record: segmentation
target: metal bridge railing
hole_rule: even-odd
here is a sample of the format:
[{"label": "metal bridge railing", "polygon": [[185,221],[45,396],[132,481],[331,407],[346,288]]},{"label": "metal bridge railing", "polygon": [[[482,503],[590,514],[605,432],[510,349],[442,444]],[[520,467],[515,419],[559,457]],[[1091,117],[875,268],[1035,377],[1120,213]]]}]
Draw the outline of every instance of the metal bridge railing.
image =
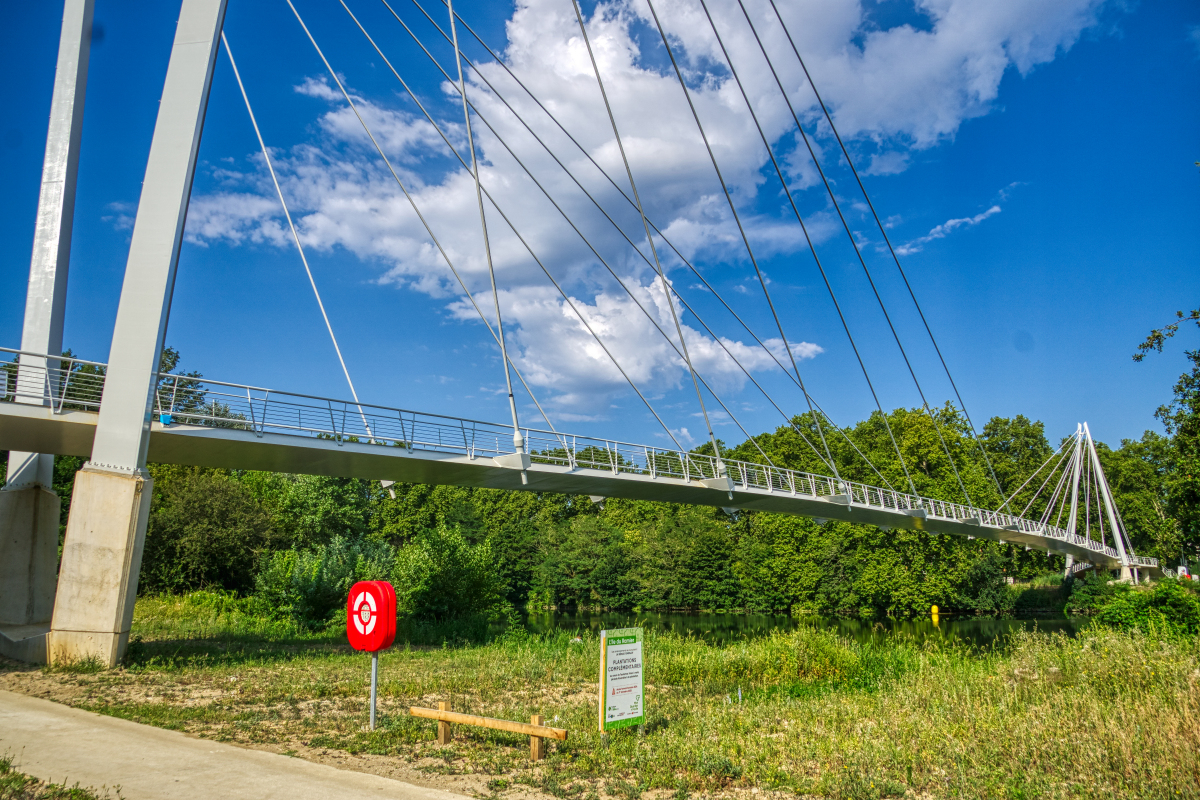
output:
[{"label": "metal bridge railing", "polygon": [[[194,376],[159,374],[153,411],[160,422],[245,430],[259,436],[269,433],[328,439],[340,445],[349,442],[488,458],[512,453],[512,428],[506,425],[211,380]],[[1008,514],[800,471],[607,439],[528,428],[521,429],[533,463],[695,481],[725,477],[741,488],[810,497],[924,517],[988,526],[1065,542],[1119,560],[1117,551],[1099,541],[1071,534],[1061,528]],[[18,359],[1,365],[6,378],[0,400],[53,407],[56,412],[73,409],[98,410],[103,389],[105,364],[72,358],[53,359],[43,355],[0,348]],[[1156,559],[1130,555],[1132,566],[1158,567]]]},{"label": "metal bridge railing", "polygon": [[56,413],[69,410],[99,410],[106,364],[68,357],[50,357],[40,354],[1,348],[0,352],[13,356],[11,361],[0,363],[0,402],[11,402],[52,407]]}]

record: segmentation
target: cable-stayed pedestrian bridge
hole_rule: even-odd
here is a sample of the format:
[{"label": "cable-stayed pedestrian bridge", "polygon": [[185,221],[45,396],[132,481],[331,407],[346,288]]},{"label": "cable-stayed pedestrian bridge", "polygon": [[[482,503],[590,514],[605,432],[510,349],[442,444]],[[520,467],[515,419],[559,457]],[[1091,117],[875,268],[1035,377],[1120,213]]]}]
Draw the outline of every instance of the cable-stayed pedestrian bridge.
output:
[{"label": "cable-stayed pedestrian bridge", "polygon": [[[646,445],[534,428],[522,428],[527,454],[512,452],[510,425],[494,423],[178,375],[159,374],[147,457],[154,462],[218,468],[243,469],[661,501],[778,513],[1006,542],[1064,555],[1111,570],[1122,567],[1121,553],[1104,543],[1042,521],[812,473]],[[87,457],[91,455],[104,383],[105,364],[63,357],[60,368],[24,367],[19,381],[13,371],[0,400],[0,440],[13,449]],[[1158,560],[1129,554],[1133,567],[1157,572]],[[4,352],[44,364],[48,357],[0,348]],[[56,398],[51,405],[31,405],[49,396]]]},{"label": "cable-stayed pedestrian bridge", "polygon": [[[676,99],[673,107],[638,84],[611,80],[626,68],[609,60],[613,40],[593,49],[594,24],[576,0],[562,0],[564,64],[585,65],[585,84],[572,66],[562,76],[574,96],[594,78],[575,120],[487,41],[446,0],[399,11],[385,0],[370,18],[365,0],[325,4],[344,27],[341,41],[367,60],[373,75],[392,76],[414,110],[410,122],[439,154],[423,172],[381,124],[383,116],[332,61],[344,57],[327,47],[337,31],[312,3],[287,1],[286,25],[226,24],[227,0],[182,0],[146,167],[106,364],[60,356],[93,0],[66,0],[21,341],[1,368],[0,447],[10,452],[7,482],[0,493],[0,652],[34,660],[92,658],[116,665],[127,644],[152,493],[148,462],[631,498],[773,512],[1006,542],[1066,555],[1068,575],[1084,563],[1132,577],[1159,564],[1136,555],[1085,424],[1013,492],[999,478],[885,225],[790,31],[807,23],[802,5],[688,0],[694,8],[643,2],[670,69],[653,70]],[[460,307],[474,309],[486,348],[494,342],[510,421],[503,424],[362,403],[333,324],[345,309],[327,308],[307,256],[307,193],[289,181],[275,103],[255,108],[251,100],[294,91],[246,61],[245,81],[228,39],[256,49],[267,36],[290,36],[331,97],[363,130],[350,160],[382,188],[378,236],[413,244],[425,276],[461,291]],[[162,357],[217,56],[223,51],[235,81],[212,99],[242,107],[281,216],[268,221],[291,240],[351,400],[339,400],[170,373]],[[669,448],[560,432],[535,391],[556,387],[557,373],[526,381],[530,361],[513,329],[532,337],[554,336],[504,310],[501,296],[517,285],[539,287],[569,322],[571,355],[581,373],[619,375]],[[817,331],[818,295],[781,296],[766,273],[775,268],[825,291],[830,329],[844,335],[845,380],[861,381],[892,465],[904,475],[895,486],[814,398],[803,372],[805,329]],[[868,370],[877,346],[893,351],[952,476],[963,504],[921,496],[880,395],[892,391]],[[793,471],[775,464],[726,400],[721,373],[743,379],[800,438],[826,474]],[[732,151],[760,154],[761,176],[778,180],[774,211],[741,194],[717,114],[749,124]],[[714,198],[712,209],[693,220],[662,200],[680,175],[667,166],[687,148],[701,167],[683,192]],[[677,33],[702,17],[717,49],[699,59],[717,66],[699,81],[686,79]],[[1004,510],[981,509],[958,465],[956,437],[971,442]],[[87,457],[74,479],[66,534],[59,555],[59,499],[53,490],[55,454]],[[714,418],[734,424],[762,462],[730,460],[714,430]],[[674,222],[685,219],[734,244],[700,251],[676,239]],[[677,420],[702,418],[711,455],[687,452]],[[948,416],[936,410],[937,391],[920,380],[927,360],[957,400]],[[782,239],[750,223],[760,215],[788,225],[796,245],[772,264]],[[810,225],[827,203],[835,211],[839,256]],[[629,316],[599,320],[584,295],[619,297]],[[796,157],[816,170],[816,206],[787,166]],[[848,481],[834,451],[844,446],[859,475],[875,474],[887,488]],[[736,308],[708,268],[724,270],[753,305]],[[447,215],[422,187],[442,181],[437,192],[471,196]],[[410,81],[423,70],[430,93],[451,100],[442,108]],[[923,331],[924,362],[900,333]],[[667,384],[686,388],[683,405],[658,393]],[[637,355],[662,352],[658,368],[638,368]],[[894,281],[903,309],[888,306],[885,280]],[[526,395],[546,425],[530,427]],[[473,416],[501,415],[480,405],[466,411]],[[705,99],[711,81],[726,100]]]}]

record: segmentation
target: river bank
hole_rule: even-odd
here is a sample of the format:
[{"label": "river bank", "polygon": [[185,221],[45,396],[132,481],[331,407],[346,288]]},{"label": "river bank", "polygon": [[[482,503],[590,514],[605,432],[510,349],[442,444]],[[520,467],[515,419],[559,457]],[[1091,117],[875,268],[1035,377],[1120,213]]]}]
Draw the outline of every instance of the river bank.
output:
[{"label": "river bank", "polygon": [[[394,648],[380,656],[380,728],[366,732],[368,658],[348,651],[342,631],[306,632],[289,623],[251,617],[195,596],[138,599],[134,644],[127,667],[109,671],[85,664],[51,670],[3,662],[0,687],[128,719],[314,760],[349,759],[357,769],[435,784],[452,777],[482,797],[638,798],[767,793],[835,798],[922,797],[1200,797],[1200,651],[1194,638],[1149,636],[1089,627],[1070,635],[1037,631],[1013,631],[1001,647],[975,647],[959,641],[892,635],[859,641],[832,630],[808,626],[723,644],[651,629],[647,630],[647,724],[644,736],[622,731],[604,748],[595,729],[598,646],[595,636],[517,631],[488,644],[459,647]],[[527,762],[527,739],[504,733],[460,726],[450,747],[438,748],[432,723],[406,715],[409,705],[433,705],[441,699],[469,713],[518,720],[537,713],[571,733],[539,766]]]}]

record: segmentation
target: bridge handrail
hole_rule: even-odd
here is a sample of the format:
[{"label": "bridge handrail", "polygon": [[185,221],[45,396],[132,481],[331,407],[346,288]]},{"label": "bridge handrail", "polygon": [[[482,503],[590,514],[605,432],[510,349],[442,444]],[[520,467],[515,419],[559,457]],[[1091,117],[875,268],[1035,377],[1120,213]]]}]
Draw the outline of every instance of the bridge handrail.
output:
[{"label": "bridge handrail", "polygon": [[[503,424],[208,379],[201,377],[160,373],[153,412],[163,421],[248,430],[260,436],[267,432],[332,439],[340,444],[350,441],[465,454],[471,457],[511,454],[511,427]],[[938,519],[1033,534],[1066,542],[1119,560],[1118,551],[1098,541],[1072,534],[1058,527],[1000,512],[785,468],[621,441],[527,427],[522,429],[532,461],[576,468],[587,467],[625,473],[693,480],[727,479],[744,487],[814,497],[894,511],[919,511]],[[57,413],[69,407],[99,408],[106,365],[100,362],[0,348],[0,352],[33,357],[44,361],[19,364],[20,380],[4,379],[0,399],[9,400],[9,386],[13,383],[12,399],[29,404],[51,405]],[[1128,555],[1132,566],[1158,567],[1157,559]],[[93,373],[80,373],[80,365],[98,368]],[[44,362],[56,360],[66,366],[46,367]]]}]

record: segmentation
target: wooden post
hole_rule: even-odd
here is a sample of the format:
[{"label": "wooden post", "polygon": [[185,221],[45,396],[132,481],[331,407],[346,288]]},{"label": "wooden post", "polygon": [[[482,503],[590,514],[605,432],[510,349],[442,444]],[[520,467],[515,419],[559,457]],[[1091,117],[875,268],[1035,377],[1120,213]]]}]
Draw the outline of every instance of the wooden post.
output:
[{"label": "wooden post", "polygon": [[[530,735],[530,757],[532,761],[542,760],[545,756],[545,740],[543,737]],[[541,715],[532,715],[530,721],[532,725],[539,726],[544,725],[544,717]]]},{"label": "wooden post", "polygon": [[[447,745],[451,743],[452,736],[449,722],[438,720],[438,731],[437,740],[440,745]],[[438,702],[439,711],[450,711],[450,702]]]}]

